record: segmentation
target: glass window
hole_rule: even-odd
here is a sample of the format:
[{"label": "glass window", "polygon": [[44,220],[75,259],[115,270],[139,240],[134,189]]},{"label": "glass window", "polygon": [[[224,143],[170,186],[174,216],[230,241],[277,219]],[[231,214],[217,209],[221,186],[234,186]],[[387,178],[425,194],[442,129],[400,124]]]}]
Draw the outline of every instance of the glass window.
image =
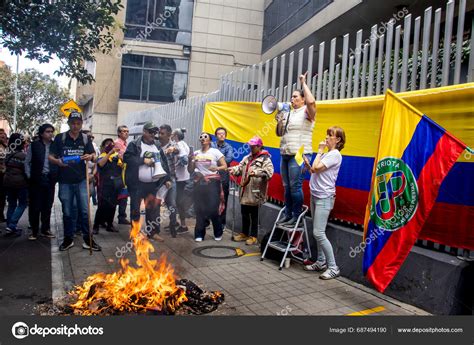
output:
[{"label": "glass window", "polygon": [[140,100],[140,93],[142,77],[142,71],[137,69],[122,68],[121,77],[120,97],[126,99],[136,100]]},{"label": "glass window", "polygon": [[[192,20],[194,4],[194,0],[128,0],[127,7],[126,26],[125,37],[132,39],[173,42],[190,46],[191,38]],[[185,32],[185,36],[180,34]]]},{"label": "glass window", "polygon": [[120,99],[128,99],[155,102],[172,102],[186,98],[189,61],[184,59],[178,59],[130,54],[125,54],[122,59],[122,76],[120,94]]}]

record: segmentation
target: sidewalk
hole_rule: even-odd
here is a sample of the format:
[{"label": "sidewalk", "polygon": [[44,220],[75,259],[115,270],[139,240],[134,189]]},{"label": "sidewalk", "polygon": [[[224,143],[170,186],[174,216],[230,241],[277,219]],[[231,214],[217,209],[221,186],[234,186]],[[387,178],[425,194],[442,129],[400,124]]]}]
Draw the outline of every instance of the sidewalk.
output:
[{"label": "sidewalk", "polygon": [[[422,310],[395,300],[341,277],[333,280],[326,281],[319,279],[319,273],[303,271],[301,263],[293,261],[290,268],[279,271],[277,263],[267,260],[260,262],[259,248],[231,241],[231,233],[226,231],[221,242],[214,241],[211,231],[207,233],[205,241],[195,244],[193,234],[194,224],[190,220],[188,226],[190,232],[173,238],[162,228],[161,234],[165,239],[164,243],[152,242],[156,251],[150,257],[156,260],[163,252],[174,268],[177,277],[191,280],[207,291],[218,290],[225,294],[225,302],[212,315],[345,315],[357,312],[374,315],[429,315]],[[52,230],[58,235],[52,244],[53,299],[57,298],[77,284],[81,284],[86,277],[97,272],[112,272],[119,269],[119,260],[116,255],[118,249],[124,247],[129,240],[129,226],[122,225],[118,226],[120,233],[110,233],[103,230],[94,238],[102,247],[102,252],[95,252],[90,256],[89,251],[82,248],[82,239],[77,237],[73,248],[61,253],[57,249],[62,239],[61,205],[57,202],[54,206]],[[192,252],[196,247],[221,246],[238,247],[245,251],[247,255],[235,258],[223,259],[214,259],[197,256]],[[232,250],[223,248],[204,250],[202,253],[220,257],[232,255]],[[124,255],[133,263],[134,258],[133,251]]]}]

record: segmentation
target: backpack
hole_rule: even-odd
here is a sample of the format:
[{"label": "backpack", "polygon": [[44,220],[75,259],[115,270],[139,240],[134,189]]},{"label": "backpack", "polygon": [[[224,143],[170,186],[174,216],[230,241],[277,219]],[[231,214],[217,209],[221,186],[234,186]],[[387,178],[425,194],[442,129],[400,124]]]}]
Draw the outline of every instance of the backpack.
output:
[{"label": "backpack", "polygon": [[[88,142],[88,138],[87,134],[81,132],[84,145],[85,146],[86,146]],[[64,146],[65,145],[66,137],[67,132],[63,132],[61,136],[62,145]]]}]

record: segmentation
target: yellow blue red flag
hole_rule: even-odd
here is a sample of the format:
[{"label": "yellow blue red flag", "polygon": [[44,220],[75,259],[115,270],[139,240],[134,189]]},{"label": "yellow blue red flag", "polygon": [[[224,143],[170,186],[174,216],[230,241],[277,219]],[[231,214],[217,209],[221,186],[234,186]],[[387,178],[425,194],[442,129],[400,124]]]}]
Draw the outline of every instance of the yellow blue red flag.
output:
[{"label": "yellow blue red flag", "polygon": [[408,255],[432,209],[437,197],[440,185],[459,156],[467,148],[464,144],[422,113],[405,101],[397,97],[392,91],[388,90],[385,96],[378,150],[374,163],[370,193],[365,215],[364,230],[364,239],[365,247],[363,263],[363,272],[376,289],[383,292],[392,280]]}]

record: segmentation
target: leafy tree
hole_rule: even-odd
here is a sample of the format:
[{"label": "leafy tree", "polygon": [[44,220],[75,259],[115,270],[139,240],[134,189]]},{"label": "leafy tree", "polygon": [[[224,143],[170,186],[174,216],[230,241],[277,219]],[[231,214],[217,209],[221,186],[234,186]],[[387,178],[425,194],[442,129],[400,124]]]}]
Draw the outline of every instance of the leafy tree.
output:
[{"label": "leafy tree", "polygon": [[[17,132],[31,135],[35,135],[39,125],[47,122],[53,124],[56,128],[62,120],[63,116],[59,109],[62,104],[68,100],[68,95],[66,91],[59,86],[56,80],[34,69],[28,69],[18,75],[18,91],[17,126]],[[14,106],[14,81],[15,75],[10,71],[8,67],[1,67],[0,72],[0,118],[8,121],[11,128],[13,126]]]},{"label": "leafy tree", "polygon": [[83,61],[95,61],[94,54],[99,53],[109,54],[115,45],[114,34],[117,29],[123,29],[116,23],[115,16],[123,7],[120,0],[8,0],[0,2],[0,43],[15,54],[27,53],[25,57],[47,63],[55,53],[62,62],[62,66],[54,73],[74,78],[83,83],[91,82],[95,79],[84,67]]}]

